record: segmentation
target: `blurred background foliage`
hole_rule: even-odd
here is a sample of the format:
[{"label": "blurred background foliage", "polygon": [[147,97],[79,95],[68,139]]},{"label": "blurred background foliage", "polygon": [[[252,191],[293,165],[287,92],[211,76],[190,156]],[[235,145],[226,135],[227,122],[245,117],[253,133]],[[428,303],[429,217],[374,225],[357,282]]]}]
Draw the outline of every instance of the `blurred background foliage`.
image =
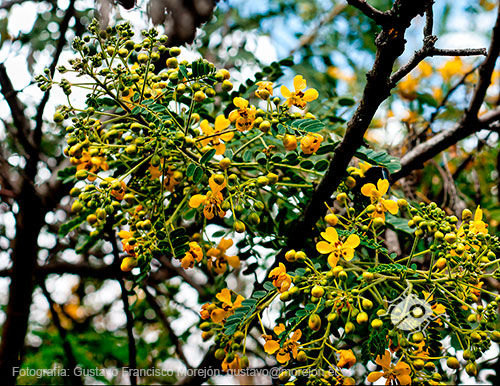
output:
[{"label": "blurred background foliage", "polygon": [[[66,221],[69,207],[68,187],[57,183],[57,171],[68,165],[62,154],[64,135],[50,120],[63,95],[59,90],[51,90],[47,105],[39,109],[44,96],[32,79],[57,58],[61,65],[71,56],[68,42],[75,36],[81,36],[94,15],[110,23],[124,19],[130,20],[137,31],[150,26],[158,8],[141,0],[131,11],[113,4],[80,0],[18,1],[1,0],[0,5],[0,59],[32,128],[39,120],[42,131],[33,182],[52,204],[44,206],[43,223],[39,228],[35,273],[36,283],[33,293],[22,366],[26,368],[64,367],[67,360],[60,331],[65,329],[77,362],[88,368],[119,368],[127,366],[127,338],[120,287],[116,279],[121,274],[113,260],[109,241],[102,241],[84,253],[74,252],[87,238],[72,233],[62,238],[57,236],[59,225]],[[341,136],[361,94],[375,55],[374,40],[379,29],[373,21],[342,1],[322,0],[228,0],[218,2],[209,21],[199,27],[197,36],[187,49],[193,57],[200,54],[217,65],[230,69],[236,89],[260,70],[266,71],[272,62],[292,56],[295,65],[284,71],[278,83],[288,85],[295,74],[302,74],[310,86],[317,89],[321,97],[311,108],[319,118],[330,118],[334,133]],[[482,58],[473,57],[460,59],[438,57],[428,59],[402,81],[379,110],[365,139],[372,149],[383,149],[398,157],[437,132],[450,128],[461,118],[477,78],[477,66]],[[190,366],[197,366],[209,345],[201,341],[198,328],[200,306],[219,290],[205,272],[196,271],[189,284],[175,266],[169,270],[155,270],[149,279],[150,295],[140,288],[129,293],[135,320],[138,366],[178,369],[186,366],[176,352],[179,345],[183,346]],[[498,133],[494,131],[480,132],[453,146],[392,188],[411,199],[437,203],[451,214],[461,207],[481,205],[494,233],[500,221]],[[0,179],[0,284],[1,323],[7,319],[10,277],[13,273],[11,257],[16,245],[16,222],[22,206],[15,196],[26,177],[26,165],[29,159],[16,116],[7,100],[6,87],[2,85],[3,95],[0,99],[0,169],[9,179]],[[435,33],[446,48],[487,47],[496,12],[494,0],[437,0],[435,7]],[[421,45],[424,20],[419,16],[407,33],[408,45],[401,64]],[[225,279],[242,294],[251,291],[253,277],[236,270]],[[493,108],[499,105],[499,74],[496,70],[483,109]],[[72,383],[70,379],[31,377],[18,378],[20,384],[55,384]],[[122,375],[84,378],[84,383],[118,384],[129,380]],[[261,347],[255,344],[254,366],[269,366]],[[173,378],[142,378],[144,384],[178,382]],[[377,0],[370,3],[382,10],[390,9],[393,1]],[[46,297],[38,285],[45,281],[50,297]],[[263,269],[259,268],[256,275],[262,280]],[[270,381],[265,379],[252,379],[257,383]]]}]

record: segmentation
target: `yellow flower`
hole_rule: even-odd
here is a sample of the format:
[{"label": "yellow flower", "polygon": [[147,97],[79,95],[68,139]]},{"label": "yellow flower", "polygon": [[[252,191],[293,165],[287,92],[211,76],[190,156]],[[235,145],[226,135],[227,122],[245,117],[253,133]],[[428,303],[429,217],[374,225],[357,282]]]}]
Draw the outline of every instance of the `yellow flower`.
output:
[{"label": "yellow flower", "polygon": [[134,247],[135,244],[130,244],[129,241],[133,238],[133,234],[129,231],[121,230],[118,234],[118,236],[123,240],[121,240],[123,248],[124,251],[133,256],[135,256]]},{"label": "yellow flower", "polygon": [[184,269],[188,269],[193,268],[194,264],[195,261],[200,262],[201,261],[203,257],[203,253],[201,248],[197,242],[191,242],[189,243],[190,249],[181,260],[181,265]]},{"label": "yellow flower", "polygon": [[420,71],[421,73],[421,77],[428,77],[432,75],[433,71],[433,70],[432,66],[428,63],[424,61],[423,61],[419,63],[417,67]]},{"label": "yellow flower", "polygon": [[440,73],[442,77],[445,82],[449,81],[454,75],[462,74],[464,71],[463,67],[464,67],[462,60],[459,56],[457,56],[445,62],[445,64],[439,68],[438,67],[438,72]]},{"label": "yellow flower", "polygon": [[387,192],[389,188],[389,181],[385,179],[379,179],[377,183],[377,187],[371,183],[365,184],[361,189],[361,193],[371,199],[371,202],[376,208],[375,212],[373,212],[373,217],[380,217],[385,219],[385,212],[387,211],[395,215],[398,211],[398,206],[396,202],[392,200],[387,200],[382,198]]},{"label": "yellow flower", "polygon": [[286,291],[290,288],[291,284],[291,278],[286,272],[286,268],[283,263],[279,263],[279,266],[275,268],[270,272],[268,277],[273,280],[273,285],[277,288],[280,293],[282,293]]},{"label": "yellow flower", "polygon": [[391,357],[390,353],[387,349],[382,357],[377,356],[375,362],[381,366],[382,366],[382,372],[371,372],[367,378],[368,382],[375,382],[383,377],[387,380],[386,385],[392,384],[393,381],[397,381],[402,385],[411,385],[411,375],[410,377],[411,370],[410,366],[404,362],[400,361],[395,366],[391,364]]},{"label": "yellow flower", "polygon": [[225,288],[215,296],[222,304],[221,308],[216,308],[211,312],[210,317],[214,323],[219,323],[221,322],[234,313],[235,309],[241,307],[241,304],[244,299],[240,294],[236,294],[236,299],[232,302],[232,294],[229,289]]},{"label": "yellow flower", "polygon": [[408,74],[403,80],[398,83],[398,89],[401,96],[408,100],[414,100],[417,96],[417,91],[419,84],[419,79],[414,77],[410,74]]},{"label": "yellow flower", "polygon": [[335,79],[340,79],[345,81],[348,82],[355,80],[355,76],[346,72],[342,70],[337,67],[331,66],[329,66],[326,71],[327,75]]},{"label": "yellow flower", "polygon": [[336,365],[340,368],[344,368],[344,367],[348,369],[353,366],[356,362],[356,358],[352,350],[339,350],[340,357]]},{"label": "yellow flower", "polygon": [[483,221],[482,220],[483,216],[483,212],[479,205],[478,206],[475,212],[474,219],[471,223],[469,229],[469,230],[475,234],[482,233],[487,234],[488,232],[488,224],[487,224]]},{"label": "yellow flower", "polygon": [[242,131],[249,130],[253,128],[256,115],[256,110],[255,106],[249,106],[249,102],[245,99],[240,97],[236,97],[233,99],[233,103],[237,108],[230,113],[228,118],[231,122],[235,122],[237,130]]},{"label": "yellow flower", "polygon": [[213,266],[213,268],[216,273],[221,274],[225,272],[227,268],[227,263],[234,268],[238,268],[240,265],[240,261],[238,256],[227,256],[226,253],[227,249],[233,245],[233,240],[227,239],[222,238],[217,248],[211,248],[207,251],[207,255],[215,259],[208,259],[207,267],[211,270]]},{"label": "yellow flower", "polygon": [[[168,166],[163,177],[163,184],[166,190],[172,192],[174,191],[176,185],[178,185],[181,181],[183,176],[181,172],[177,171],[170,166]],[[163,162],[162,162],[161,166],[155,166],[151,165],[147,168],[150,172],[152,180],[159,178],[163,175],[163,171],[162,171],[165,166]]]},{"label": "yellow flower", "polygon": [[256,96],[260,98],[261,99],[266,100],[271,96],[273,95],[273,83],[268,81],[260,81],[255,84],[259,87],[258,88],[255,92]]},{"label": "yellow flower", "polygon": [[284,84],[281,88],[281,92],[284,97],[287,98],[286,104],[290,107],[293,105],[301,109],[305,109],[307,101],[308,103],[318,98],[319,95],[316,89],[311,88],[305,91],[306,87],[306,81],[300,74],[294,77],[293,83],[295,91],[291,92]]},{"label": "yellow flower", "polygon": [[312,154],[316,152],[319,148],[322,141],[323,141],[323,137],[319,134],[315,133],[307,133],[307,135],[302,138],[300,142],[302,152],[305,154]]},{"label": "yellow flower", "polygon": [[202,147],[211,144],[216,150],[216,155],[224,154],[226,148],[225,144],[220,142],[221,138],[225,142],[227,142],[233,138],[234,134],[233,132],[230,132],[219,135],[214,135],[223,131],[228,128],[231,122],[230,120],[226,119],[224,115],[218,115],[215,120],[214,127],[210,126],[208,120],[203,120],[200,124],[201,129],[206,136],[210,136],[210,138],[202,139],[200,140]]},{"label": "yellow flower", "polygon": [[[122,181],[114,178],[112,177],[106,177],[105,180],[106,181],[112,186],[110,193],[115,199],[119,201],[123,199],[125,195],[126,188],[126,184]],[[113,185],[117,185],[114,188]],[[114,183],[118,182],[118,184]]]},{"label": "yellow flower", "polygon": [[122,261],[121,265],[120,267],[122,271],[126,272],[130,271],[135,267],[136,267],[138,263],[136,259],[132,257],[125,257]]},{"label": "yellow flower", "polygon": [[434,313],[438,315],[442,314],[446,312],[446,307],[443,305],[439,303],[435,302],[432,304],[433,300],[433,295],[426,291],[422,291],[423,294],[427,303],[431,304],[431,308]]},{"label": "yellow flower", "polygon": [[192,208],[197,208],[203,204],[204,208],[203,212],[205,216],[208,220],[213,219],[216,213],[219,217],[223,218],[226,212],[222,210],[220,205],[223,201],[223,196],[221,192],[226,186],[226,181],[219,185],[215,181],[213,175],[209,180],[209,185],[212,190],[205,195],[197,194],[192,197],[189,202],[189,206]]},{"label": "yellow flower", "polygon": [[[105,171],[109,169],[109,167],[104,157],[100,156],[91,156],[89,152],[84,150],[81,157],[78,161],[77,170],[81,170],[84,169],[91,173],[95,173],[101,170]],[[90,181],[94,181],[97,177],[96,175],[88,175],[87,179]]]},{"label": "yellow flower", "polygon": [[285,134],[283,138],[283,144],[286,150],[291,151],[295,150],[297,147],[297,139],[295,135],[289,134]]},{"label": "yellow flower", "polygon": [[351,234],[344,243],[339,240],[337,231],[332,227],[327,227],[325,232],[321,232],[321,236],[328,242],[321,241],[316,244],[316,250],[322,254],[329,254],[328,259],[328,263],[333,269],[336,265],[342,256],[346,261],[350,261],[354,256],[354,250],[360,243],[359,235]]},{"label": "yellow flower", "polygon": [[232,362],[228,363],[225,357],[221,365],[223,371],[226,372],[229,370],[240,370],[241,368],[240,358],[238,354],[236,354],[234,355],[234,359]]},{"label": "yellow flower", "polygon": [[358,176],[364,179],[366,171],[372,167],[372,165],[370,163],[361,161],[358,164],[359,168],[353,167],[352,167],[347,170],[351,172],[349,173],[354,176]]},{"label": "yellow flower", "polygon": [[[267,354],[271,355],[277,352],[276,357],[277,361],[282,364],[287,362],[292,358],[290,357],[297,358],[298,349],[300,346],[298,342],[302,335],[300,328],[293,333],[291,337],[286,340],[281,348],[279,341],[270,339],[270,336],[263,336],[266,341],[264,349]],[[274,333],[278,336],[285,330],[285,326],[282,323],[274,328]]]}]

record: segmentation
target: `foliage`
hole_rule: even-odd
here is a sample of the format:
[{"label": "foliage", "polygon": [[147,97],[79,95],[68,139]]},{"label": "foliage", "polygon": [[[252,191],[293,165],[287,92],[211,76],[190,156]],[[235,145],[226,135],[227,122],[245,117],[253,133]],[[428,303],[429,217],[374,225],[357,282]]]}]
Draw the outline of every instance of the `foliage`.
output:
[{"label": "foliage", "polygon": [[[400,170],[398,158],[363,147],[357,150],[358,164],[349,167],[335,197],[314,238],[315,247],[305,251],[289,250],[267,275],[268,280],[246,299],[219,281],[253,257],[259,266],[263,258],[254,246],[260,245],[278,252],[289,223],[298,217],[311,198],[312,189],[328,168],[329,156],[338,142],[328,126],[338,118],[335,109],[319,121],[307,108],[319,96],[300,74],[294,78],[293,89],[281,86],[281,98],[275,94],[275,82],[291,63],[289,59],[273,63],[234,92],[229,72],[201,58],[193,61],[179,60],[180,48],[166,48],[167,38],[153,29],[143,32],[143,42],[135,43],[130,26],[124,23],[100,32],[96,21],[89,26],[90,34],[73,40],[73,48],[80,56],[70,61],[71,67],[59,66],[60,73],[76,73],[81,82],[54,81],[49,71],[35,78],[43,91],[58,83],[68,96],[75,87],[91,87],[84,107],[60,106],[53,119],[68,132],[65,153],[76,166],[60,173],[67,180],[79,180],[72,189],[74,218],[59,228],[62,236],[82,226],[90,232],[78,251],[89,250],[101,237],[120,237],[123,251],[121,266],[137,287],[143,286],[156,258],[167,258],[189,273],[195,266],[216,279],[215,299],[200,308],[202,339],[214,339],[215,355],[225,372],[248,367],[247,340],[254,327],[260,331],[264,351],[286,368],[278,378],[285,383],[289,379],[316,384],[373,382],[381,377],[403,384],[449,381],[442,359],[447,359],[447,368],[477,375],[477,360],[500,336],[496,328],[497,295],[482,287],[486,278],[497,277],[499,238],[489,233],[481,208],[463,210],[461,222],[434,203],[409,204],[405,199],[389,199],[388,173]],[[388,227],[398,234],[403,245],[411,246],[408,253],[392,253],[380,243]],[[456,336],[464,352],[465,363],[460,363],[448,347],[442,347],[442,336]],[[250,245],[250,250],[238,256],[228,256],[227,251],[236,241],[236,233],[241,234],[238,246]],[[264,326],[262,314],[278,304],[280,313],[271,326]],[[167,69],[155,73],[155,63],[168,51]],[[383,372],[367,372],[370,361],[382,366]],[[400,305],[410,300],[420,302],[417,311]],[[347,370],[358,362],[363,370],[355,375]],[[210,223],[219,225],[217,234],[209,234]],[[482,294],[487,306],[474,304]],[[351,105],[350,101],[339,99],[340,108]],[[420,96],[422,104],[429,98]]]}]

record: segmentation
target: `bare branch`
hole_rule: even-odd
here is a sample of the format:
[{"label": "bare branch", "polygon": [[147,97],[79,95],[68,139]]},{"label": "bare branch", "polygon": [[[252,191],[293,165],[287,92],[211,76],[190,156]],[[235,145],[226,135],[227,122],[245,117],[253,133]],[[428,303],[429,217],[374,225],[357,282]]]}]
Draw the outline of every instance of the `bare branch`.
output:
[{"label": "bare branch", "polygon": [[434,45],[437,40],[436,36],[431,36],[424,39],[424,46],[419,50],[415,52],[413,57],[408,63],[401,67],[391,76],[390,81],[393,87],[404,77],[417,67],[419,63],[428,57],[439,56],[470,56],[487,55],[487,51],[485,48],[449,49],[443,49],[435,48]]},{"label": "bare branch", "polygon": [[307,34],[302,36],[297,47],[296,47],[290,51],[290,55],[296,52],[302,48],[311,44],[316,38],[321,28],[325,25],[331,22],[338,15],[344,11],[347,6],[344,4],[338,4],[334,7],[333,7],[327,15],[321,19],[319,23]]},{"label": "bare branch", "polygon": [[[49,68],[51,74],[54,74],[58,61],[63,49],[67,42],[66,37],[66,33],[68,29],[70,21],[74,15],[74,8],[75,0],[71,0],[63,18],[60,23],[60,27],[59,31],[60,35],[53,58],[53,60]],[[39,145],[41,141],[43,122],[43,114],[50,95],[50,88],[44,94],[37,108],[35,129],[33,135],[33,143]]]},{"label": "bare branch", "polygon": [[427,141],[418,145],[401,158],[402,169],[391,176],[394,181],[407,175],[413,170],[422,167],[423,163],[432,158],[450,146],[465,138],[471,134],[482,129],[488,129],[492,123],[500,120],[500,109],[492,110],[478,118],[478,113],[486,95],[486,91],[491,82],[491,77],[498,57],[500,53],[500,5],[497,14],[497,18],[487,56],[479,68],[479,79],[475,89],[470,103],[461,121],[452,129],[440,132]]},{"label": "bare branch", "polygon": [[388,24],[388,23],[392,21],[392,15],[389,13],[385,13],[377,9],[371,5],[365,0],[347,0],[348,4],[357,8],[364,14],[373,20],[379,25],[384,26]]},{"label": "bare branch", "polygon": [[1,91],[10,108],[13,122],[16,130],[11,126],[7,126],[7,129],[11,129],[10,133],[13,139],[18,139],[24,151],[23,154],[29,157],[30,151],[34,150],[34,145],[30,142],[29,137],[31,126],[28,119],[24,113],[24,106],[18,98],[17,96],[17,92],[14,88],[3,63],[0,63],[0,83]]},{"label": "bare branch", "polygon": [[173,330],[167,318],[163,312],[155,297],[147,287],[144,288],[148,302],[160,320],[166,331],[170,339],[175,346],[176,352],[180,360],[185,364],[188,369],[192,368],[184,354],[183,348],[181,343],[177,336]]},{"label": "bare branch", "polygon": [[66,330],[62,326],[60,321],[59,316],[54,306],[54,303],[46,287],[43,278],[39,283],[40,289],[41,287],[43,293],[47,300],[53,321],[58,331],[62,341],[62,346],[67,359],[68,365],[71,370],[69,376],[73,385],[83,385],[81,377],[77,376],[74,370],[78,366],[70,343],[67,338]]},{"label": "bare branch", "polygon": [[[132,369],[137,369],[137,364],[136,356],[137,351],[136,346],[135,339],[133,334],[134,320],[128,300],[128,292],[125,286],[125,282],[121,276],[117,279],[121,289],[121,297],[126,317],[126,326],[128,338],[128,344],[129,366]],[[113,265],[117,267],[120,263],[119,251],[114,230],[110,230],[109,233],[109,241],[111,242],[114,259]],[[130,381],[132,386],[137,386],[138,381],[137,376],[130,372]]]}]

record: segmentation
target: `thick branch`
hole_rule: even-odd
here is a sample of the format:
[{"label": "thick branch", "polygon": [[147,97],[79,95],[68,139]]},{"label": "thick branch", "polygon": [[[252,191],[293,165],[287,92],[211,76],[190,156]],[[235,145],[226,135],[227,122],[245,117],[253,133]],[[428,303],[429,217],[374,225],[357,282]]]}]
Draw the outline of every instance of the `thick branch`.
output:
[{"label": "thick branch", "polygon": [[470,122],[466,127],[463,121],[451,129],[439,133],[427,141],[418,145],[402,157],[401,161],[402,169],[390,176],[394,182],[410,173],[410,172],[423,166],[423,163],[429,160],[457,142],[482,129],[488,129],[490,124],[496,121],[500,120],[500,109],[488,112],[475,121]]},{"label": "thick branch", "polygon": [[367,82],[359,105],[353,116],[347,124],[346,133],[342,141],[336,149],[332,160],[325,176],[313,194],[309,204],[303,214],[295,223],[289,234],[286,245],[276,258],[275,264],[284,260],[284,253],[289,249],[302,249],[307,239],[310,235],[318,219],[324,212],[324,202],[330,200],[332,194],[336,189],[344,175],[346,169],[356,150],[362,145],[364,135],[380,104],[390,96],[391,86],[389,81],[395,61],[404,52],[405,42],[404,35],[412,20],[415,16],[424,12],[432,0],[422,1],[398,0],[391,11],[391,26],[385,28],[377,37],[375,42],[377,49],[375,60],[372,69],[367,75]]}]

